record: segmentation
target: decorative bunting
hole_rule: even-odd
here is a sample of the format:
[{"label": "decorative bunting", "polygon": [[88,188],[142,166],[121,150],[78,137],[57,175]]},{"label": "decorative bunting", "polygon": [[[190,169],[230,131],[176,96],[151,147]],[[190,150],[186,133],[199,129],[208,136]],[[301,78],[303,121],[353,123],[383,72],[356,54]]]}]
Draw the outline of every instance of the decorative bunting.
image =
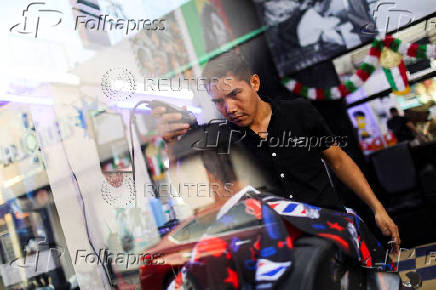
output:
[{"label": "decorative bunting", "polygon": [[410,88],[407,77],[405,65],[403,60],[402,59],[400,63],[398,66],[391,68],[387,68],[383,67],[383,70],[387,78],[388,83],[390,84],[394,94],[399,95],[404,95],[409,93],[410,92]]},{"label": "decorative bunting", "polygon": [[[341,84],[336,87],[328,88],[310,88],[295,80],[288,78],[283,78],[283,83],[289,90],[295,94],[300,95],[311,100],[337,100],[343,98],[357,90],[363,85],[379,66],[382,66],[388,81],[392,88],[395,94],[407,94],[410,90],[406,70],[402,56],[423,60],[436,58],[436,45],[430,44],[403,43],[400,39],[387,35],[384,40],[375,39],[371,45],[369,52],[356,72],[350,79]],[[400,56],[400,60],[394,65],[381,65],[380,60],[383,52],[388,50]]]},{"label": "decorative bunting", "polygon": [[409,93],[410,89],[406,72],[406,69],[402,55],[389,48],[385,47],[382,52],[381,57],[380,63],[387,78],[387,80],[393,90],[393,94],[402,95]]}]

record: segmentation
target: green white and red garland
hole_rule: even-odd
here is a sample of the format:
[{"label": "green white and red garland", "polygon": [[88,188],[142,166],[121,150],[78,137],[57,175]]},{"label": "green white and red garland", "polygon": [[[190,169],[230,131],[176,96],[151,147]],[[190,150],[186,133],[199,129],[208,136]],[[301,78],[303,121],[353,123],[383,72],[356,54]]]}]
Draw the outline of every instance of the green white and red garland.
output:
[{"label": "green white and red garland", "polygon": [[[384,40],[374,39],[368,54],[363,61],[356,73],[348,80],[338,86],[330,88],[314,88],[308,87],[301,83],[295,80],[287,78],[283,80],[285,86],[292,92],[312,100],[337,100],[345,97],[360,88],[380,65],[380,59],[383,48],[388,48],[397,53],[411,58],[422,59],[431,59],[436,58],[436,45],[428,44],[406,43],[397,38],[387,35]],[[384,69],[386,75],[389,83],[394,91],[403,91],[407,88],[408,84],[404,61],[398,67],[389,69]]]},{"label": "green white and red garland", "polygon": [[382,68],[384,72],[388,82],[392,89],[394,94],[399,95],[404,95],[409,93],[410,92],[410,88],[407,75],[405,64],[403,59],[401,59],[400,63],[396,66],[389,68],[384,67]]}]

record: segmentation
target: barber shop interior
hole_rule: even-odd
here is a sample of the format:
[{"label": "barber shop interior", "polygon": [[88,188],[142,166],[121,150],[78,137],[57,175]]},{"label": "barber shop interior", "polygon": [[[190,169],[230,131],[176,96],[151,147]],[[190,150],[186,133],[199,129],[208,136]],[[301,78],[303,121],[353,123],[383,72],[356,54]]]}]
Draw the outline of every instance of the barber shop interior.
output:
[{"label": "barber shop interior", "polygon": [[141,0],[5,0],[1,1],[0,98],[0,290],[61,289],[179,290],[276,289],[309,290],[436,289],[436,3],[432,0],[179,0],[163,1]]}]

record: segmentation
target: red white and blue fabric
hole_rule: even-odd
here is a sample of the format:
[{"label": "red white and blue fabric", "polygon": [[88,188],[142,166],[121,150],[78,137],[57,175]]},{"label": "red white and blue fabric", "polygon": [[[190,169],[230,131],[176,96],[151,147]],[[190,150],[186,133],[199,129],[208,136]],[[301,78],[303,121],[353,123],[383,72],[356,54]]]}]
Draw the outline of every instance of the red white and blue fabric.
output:
[{"label": "red white and blue fabric", "polygon": [[281,197],[256,191],[247,191],[228,202],[217,216],[216,222],[210,226],[206,234],[195,246],[191,260],[183,267],[175,281],[175,289],[180,289],[184,281],[188,278],[194,280],[197,288],[218,289],[273,289],[278,281],[292,270],[292,265],[300,261],[294,261],[293,251],[295,240],[302,235],[312,235],[325,238],[335,243],[343,254],[353,261],[365,267],[378,267],[378,270],[395,270],[393,264],[385,264],[385,250],[375,238],[356,214],[341,212],[320,208],[303,203],[291,201]]}]

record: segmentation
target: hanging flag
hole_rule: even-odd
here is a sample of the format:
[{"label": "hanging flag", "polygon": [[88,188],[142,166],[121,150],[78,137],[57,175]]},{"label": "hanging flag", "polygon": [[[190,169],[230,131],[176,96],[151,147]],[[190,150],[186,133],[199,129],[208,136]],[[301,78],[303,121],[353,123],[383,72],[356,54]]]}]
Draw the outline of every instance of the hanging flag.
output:
[{"label": "hanging flag", "polygon": [[379,65],[379,61],[382,49],[384,46],[384,42],[374,39],[368,54],[363,61],[356,73],[348,80],[336,87],[328,88],[310,88],[299,82],[289,78],[284,78],[283,83],[287,88],[295,94],[300,95],[311,100],[335,100],[343,98],[352,93],[362,86],[376,69]]},{"label": "hanging flag", "polygon": [[407,76],[406,69],[402,55],[396,52],[401,43],[394,40],[389,45],[396,49],[384,48],[381,54],[380,64],[382,65],[385,74],[388,82],[393,90],[393,93],[397,95],[403,95],[409,93],[410,89]]}]

